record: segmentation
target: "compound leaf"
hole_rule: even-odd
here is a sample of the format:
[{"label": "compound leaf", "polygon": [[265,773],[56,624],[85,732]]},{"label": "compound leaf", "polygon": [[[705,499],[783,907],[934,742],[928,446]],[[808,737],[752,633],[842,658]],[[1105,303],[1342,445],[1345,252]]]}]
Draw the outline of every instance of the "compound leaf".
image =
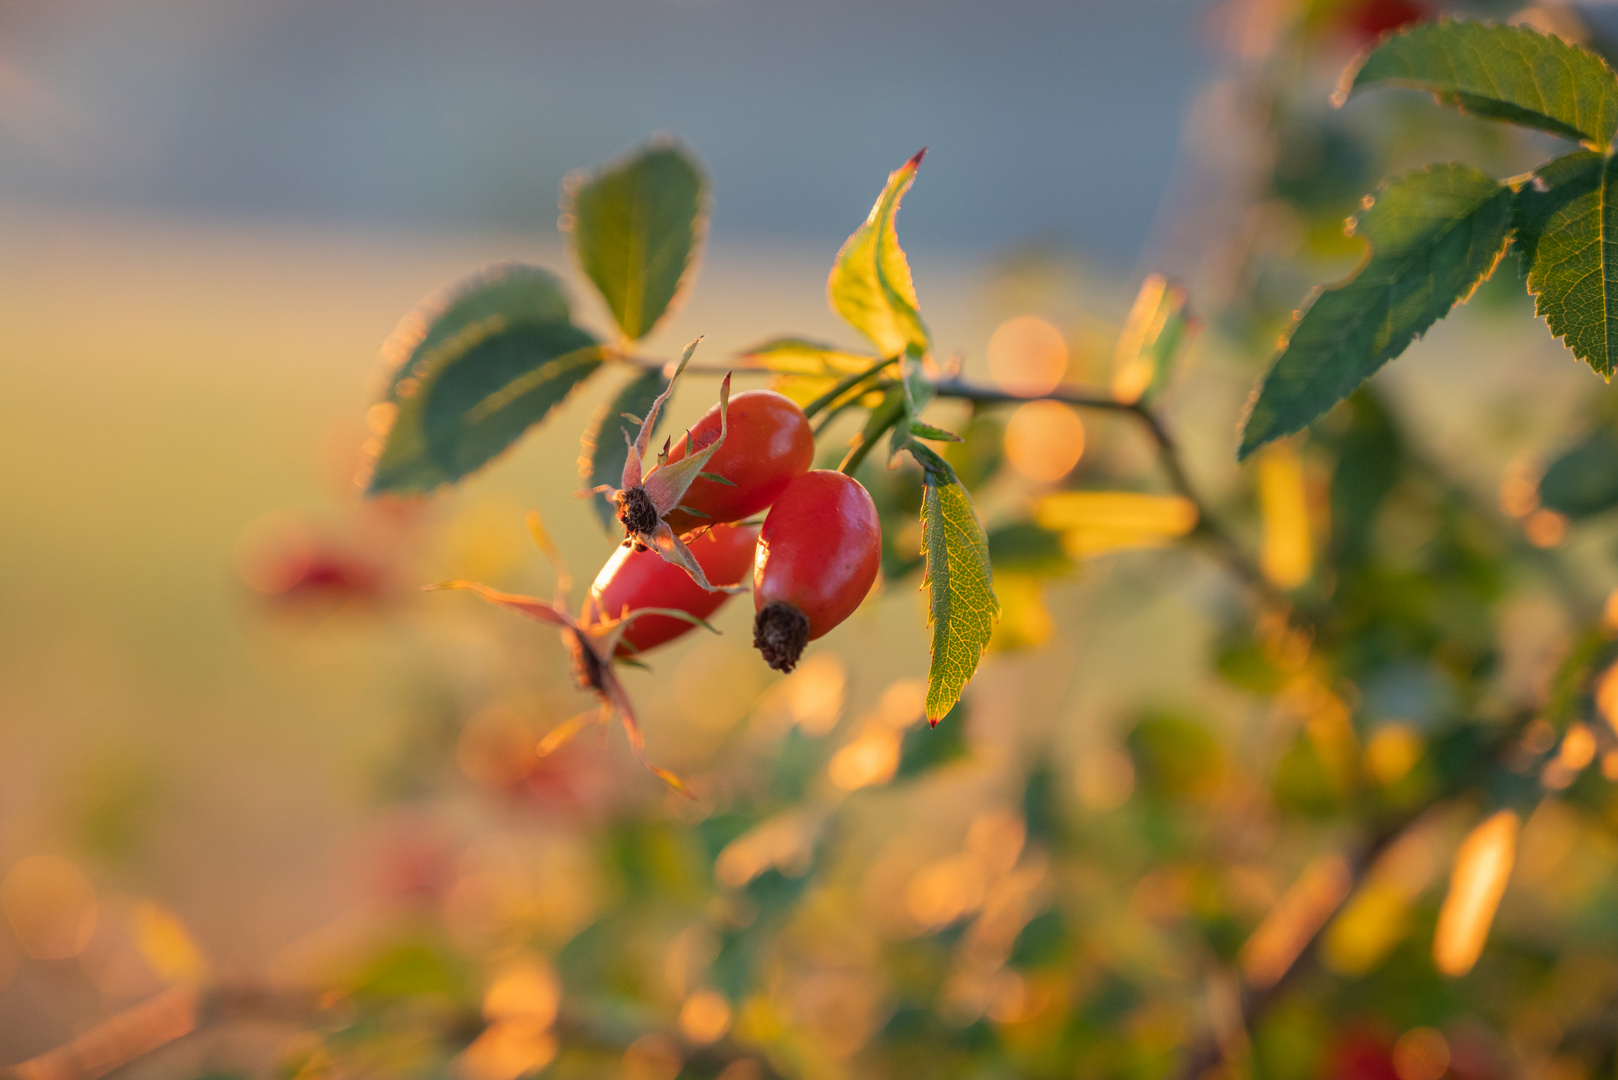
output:
[{"label": "compound leaf", "polygon": [[630,341],[644,338],[671,307],[683,283],[695,269],[699,248],[706,229],[706,183],[697,163],[678,146],[653,146],[573,187],[569,209],[574,248],[582,268],[600,292],[619,327]]},{"label": "compound leaf", "polygon": [[1246,421],[1238,456],[1242,460],[1266,443],[1301,429],[1349,394],[1469,294],[1493,270],[1511,233],[1511,191],[1469,165],[1447,163],[1412,172],[1384,184],[1350,228],[1370,243],[1370,256],[1353,277],[1321,292],[1295,323],[1282,351],[1264,381]]},{"label": "compound leaf", "polygon": [[[583,487],[588,490],[604,485],[615,487],[620,483],[632,440],[638,435],[641,424],[637,418],[633,423],[628,417],[644,417],[657,397],[667,389],[669,382],[661,368],[650,368],[636,375],[623,385],[613,397],[599,407],[587,425],[582,437],[578,468]],[[590,502],[604,528],[610,533],[622,533],[613,505],[605,498],[592,498]],[[652,431],[654,435],[665,418],[660,412]]]},{"label": "compound leaf", "polygon": [[1386,83],[1430,90],[1443,103],[1475,115],[1550,132],[1605,150],[1618,126],[1618,78],[1597,54],[1521,26],[1497,26],[1446,20],[1420,25],[1392,37],[1370,51],[1357,67],[1350,66],[1336,97],[1339,104],[1360,87]]},{"label": "compound leaf", "polygon": [[929,722],[935,725],[957,704],[991,637],[1000,606],[995,596],[987,539],[973,509],[971,497],[941,456],[913,441],[906,446],[922,466],[925,473],[921,515],[932,640],[926,706]]},{"label": "compound leaf", "polygon": [[895,219],[902,197],[911,185],[925,152],[924,148],[891,175],[864,223],[848,239],[839,252],[828,280],[828,294],[833,309],[874,343],[883,357],[903,354],[924,355],[930,350],[930,335],[921,319],[909,265],[895,233]]},{"label": "compound leaf", "polygon": [[1514,221],[1529,291],[1535,296],[1536,313],[1543,317],[1553,334],[1596,372],[1609,380],[1618,361],[1618,205],[1618,169],[1612,159],[1588,151],[1566,155],[1548,164],[1516,195]]}]

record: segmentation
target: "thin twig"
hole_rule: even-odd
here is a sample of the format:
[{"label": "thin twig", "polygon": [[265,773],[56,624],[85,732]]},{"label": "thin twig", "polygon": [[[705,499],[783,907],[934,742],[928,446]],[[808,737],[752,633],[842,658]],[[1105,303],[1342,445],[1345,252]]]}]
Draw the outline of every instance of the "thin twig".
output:
[{"label": "thin twig", "polygon": [[1205,542],[1212,553],[1230,572],[1272,605],[1286,610],[1292,606],[1288,597],[1273,586],[1200,494],[1188,475],[1176,440],[1155,411],[1140,402],[1127,402],[1102,392],[1084,389],[1061,387],[1040,395],[1018,395],[954,379],[936,384],[937,396],[970,401],[979,404],[1011,404],[1042,400],[1055,401],[1077,407],[1117,413],[1130,417],[1142,425],[1156,446],[1159,460],[1170,485],[1176,493],[1190,502],[1197,512],[1197,522],[1191,535]]}]

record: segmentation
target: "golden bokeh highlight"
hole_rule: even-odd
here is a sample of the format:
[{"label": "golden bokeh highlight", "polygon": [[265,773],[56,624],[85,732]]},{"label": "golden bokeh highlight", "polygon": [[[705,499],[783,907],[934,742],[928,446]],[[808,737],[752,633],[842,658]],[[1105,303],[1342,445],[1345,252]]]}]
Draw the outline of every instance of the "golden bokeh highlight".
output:
[{"label": "golden bokeh highlight", "polygon": [[1253,986],[1267,987],[1275,984],[1291,967],[1303,950],[1348,895],[1352,885],[1352,874],[1347,860],[1339,854],[1317,856],[1304,870],[1292,887],[1285,892],[1244,945],[1240,953],[1242,971]]},{"label": "golden bokeh highlight", "polygon": [[488,1021],[524,1022],[545,1029],[554,1023],[560,1005],[560,985],[549,964],[536,955],[524,955],[505,964],[498,970],[485,993],[482,1006],[483,1014]]},{"label": "golden bokeh highlight", "polygon": [[557,1055],[558,1043],[551,1030],[560,1004],[560,986],[553,971],[542,957],[525,953],[506,961],[495,972],[484,995],[481,1009],[488,1026],[456,1060],[456,1073],[464,1080],[509,1080],[541,1070]]},{"label": "golden bokeh highlight", "polygon": [[1524,534],[1532,545],[1544,549],[1556,547],[1565,539],[1568,528],[1568,519],[1562,514],[1543,508],[1532,512],[1522,522]]},{"label": "golden bokeh highlight", "polygon": [[130,927],[136,948],[153,973],[169,984],[198,986],[209,978],[209,965],[204,955],[181,920],[171,912],[152,902],[140,901],[130,911]]},{"label": "golden bokeh highlight", "polygon": [[818,652],[803,660],[794,672],[784,680],[783,686],[792,720],[809,735],[822,736],[831,731],[841,717],[844,704],[847,678],[846,667],[834,654]]},{"label": "golden bokeh highlight", "polygon": [[1449,889],[1440,911],[1433,949],[1436,966],[1444,974],[1455,977],[1468,973],[1478,960],[1513,866],[1520,827],[1518,816],[1511,810],[1502,810],[1478,825],[1461,844],[1454,862]]},{"label": "golden bokeh highlight", "polygon": [[731,1020],[731,1008],[725,997],[712,989],[704,989],[691,994],[682,1004],[678,1021],[681,1032],[691,1043],[702,1045],[717,1041],[728,1031]]},{"label": "golden bokeh highlight", "polygon": [[867,729],[852,741],[838,750],[828,764],[827,771],[832,784],[841,790],[850,792],[866,787],[885,783],[894,777],[900,758],[901,736],[892,729],[876,726]]},{"label": "golden bokeh highlight", "polygon": [[1069,352],[1065,335],[1049,321],[1035,316],[1020,316],[1003,322],[992,334],[987,346],[986,357],[991,379],[1005,392],[1032,397],[1049,393],[1060,384],[1066,373],[1069,361]]},{"label": "golden bokeh highlight", "polygon": [[499,1022],[490,1025],[455,1060],[455,1073],[463,1080],[510,1080],[539,1071],[553,1060],[557,1052],[557,1040],[551,1032],[520,1023]]},{"label": "golden bokeh highlight", "polygon": [[1035,519],[1043,527],[1061,533],[1064,550],[1074,558],[1086,558],[1120,550],[1147,547],[1162,547],[1191,532],[1199,517],[1194,503],[1181,496],[1108,491],[1064,491],[1045,495],[1036,502]]},{"label": "golden bokeh highlight", "polygon": [[1258,483],[1263,532],[1260,566],[1267,579],[1278,588],[1288,590],[1298,587],[1309,579],[1313,565],[1313,550],[1306,483],[1302,461],[1292,443],[1283,441],[1266,448],[1258,457]]},{"label": "golden bokeh highlight", "polygon": [[1380,727],[1367,742],[1365,749],[1365,762],[1368,773],[1381,785],[1390,785],[1404,778],[1420,759],[1423,752],[1423,744],[1419,735],[1410,725],[1399,722],[1391,722]]},{"label": "golden bokeh highlight", "polygon": [[47,960],[66,959],[78,955],[89,942],[97,924],[98,904],[91,884],[82,871],[70,861],[56,856],[37,855],[24,858],[14,865],[0,884],[0,904],[20,948],[31,958]]},{"label": "golden bokeh highlight", "polygon": [[1542,769],[1540,778],[1543,786],[1552,791],[1562,790],[1570,786],[1580,773],[1594,761],[1597,749],[1595,734],[1585,725],[1575,721],[1569,725],[1556,754]]},{"label": "golden bokeh highlight", "polygon": [[799,876],[809,869],[812,846],[818,832],[819,819],[804,812],[793,812],[766,820],[734,840],[723,849],[715,862],[715,875],[722,885],[732,888],[741,888],[769,869],[778,869],[788,876]]},{"label": "golden bokeh highlight", "polygon": [[1006,426],[1004,436],[1006,458],[1017,472],[1037,483],[1053,483],[1062,479],[1078,464],[1085,447],[1085,428],[1074,408],[1055,401],[1032,401],[1016,407]]},{"label": "golden bokeh highlight", "polygon": [[1440,1032],[1432,1028],[1420,1027],[1405,1033],[1396,1043],[1392,1051],[1392,1061],[1399,1080],[1441,1080],[1448,1071],[1451,1055],[1448,1043]]},{"label": "golden bokeh highlight", "polygon": [[1539,466],[1529,458],[1517,458],[1507,464],[1503,471],[1498,493],[1498,505],[1505,515],[1514,519],[1524,518],[1539,508]]},{"label": "golden bokeh highlight", "polygon": [[1618,732],[1618,662],[1614,662],[1602,673],[1597,682],[1595,690],[1595,700],[1598,710],[1616,735]]},{"label": "golden bokeh highlight", "polygon": [[1412,828],[1393,842],[1372,865],[1359,889],[1340,911],[1322,937],[1321,955],[1327,969],[1346,975],[1362,975],[1375,968],[1410,931],[1412,907],[1436,878],[1440,866],[1438,829],[1432,821]]}]

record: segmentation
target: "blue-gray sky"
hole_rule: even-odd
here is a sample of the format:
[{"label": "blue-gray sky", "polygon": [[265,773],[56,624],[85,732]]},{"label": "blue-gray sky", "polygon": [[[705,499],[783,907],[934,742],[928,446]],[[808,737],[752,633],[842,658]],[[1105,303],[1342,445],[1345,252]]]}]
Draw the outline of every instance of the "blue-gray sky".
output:
[{"label": "blue-gray sky", "polygon": [[1202,42],[1204,5],[1188,0],[370,0],[0,0],[0,200],[379,226],[549,225],[564,172],[609,157],[659,129],[677,133],[704,158],[715,184],[714,239],[833,243],[863,214],[886,172],[923,144],[932,147],[923,184],[906,204],[904,230],[910,243],[974,251],[1052,237],[1106,263],[1129,264],[1139,252],[1176,157],[1179,125],[1212,60]]}]

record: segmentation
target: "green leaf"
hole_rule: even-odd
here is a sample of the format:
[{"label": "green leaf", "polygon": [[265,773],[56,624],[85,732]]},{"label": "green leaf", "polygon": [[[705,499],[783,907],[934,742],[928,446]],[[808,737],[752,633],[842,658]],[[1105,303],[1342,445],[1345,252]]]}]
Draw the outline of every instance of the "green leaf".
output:
[{"label": "green leaf", "polygon": [[1517,194],[1513,216],[1529,291],[1535,297],[1535,309],[1554,334],[1595,371],[1610,380],[1618,357],[1618,186],[1618,168],[1612,159],[1588,151],[1566,155],[1546,165]]},{"label": "green leaf", "polygon": [[987,541],[968,494],[944,459],[918,442],[907,446],[925,472],[921,516],[926,567],[924,581],[929,588],[929,623],[932,629],[931,657],[926,706],[929,722],[935,725],[957,704],[991,637],[999,606],[995,596]]},{"label": "green leaf", "polygon": [[[636,437],[641,425],[639,419],[631,423],[625,415],[644,416],[658,396],[666,390],[669,382],[661,368],[651,368],[640,373],[624,384],[614,397],[598,408],[583,433],[578,467],[582,485],[587,491],[603,485],[615,487],[619,484],[630,447],[629,441]],[[592,498],[590,502],[604,528],[611,534],[622,533],[614,507],[606,498]],[[654,424],[653,435],[665,417],[660,415]]]},{"label": "green leaf", "polygon": [[919,438],[935,441],[957,443],[965,441],[961,436],[938,427],[919,421],[912,420],[909,425],[909,433]]},{"label": "green leaf", "polygon": [[1350,393],[1460,302],[1493,270],[1510,235],[1511,191],[1470,166],[1448,163],[1409,173],[1384,185],[1352,225],[1355,234],[1370,242],[1370,256],[1351,279],[1321,292],[1296,322],[1286,344],[1265,379],[1247,419],[1237,458],[1244,459],[1268,442],[1300,430]]},{"label": "green leaf", "polygon": [[415,364],[451,338],[491,319],[500,319],[505,325],[567,323],[570,319],[569,306],[558,278],[547,270],[518,263],[493,263],[429,298],[401,322],[382,348],[382,361],[392,372],[384,399],[397,401],[398,387],[415,373]]},{"label": "green leaf", "polygon": [[1543,506],[1575,519],[1593,516],[1618,506],[1618,433],[1606,426],[1593,431],[1549,466],[1539,484],[1540,499]]},{"label": "green leaf", "polygon": [[367,493],[417,494],[463,478],[503,452],[601,365],[601,352],[591,335],[567,322],[505,326],[495,317],[444,342],[412,365],[411,381],[397,387],[396,411],[373,465]]},{"label": "green leaf", "polygon": [[1388,39],[1346,72],[1336,99],[1338,104],[1362,87],[1386,83],[1433,91],[1440,102],[1469,113],[1541,130],[1588,143],[1595,149],[1606,150],[1618,125],[1618,80],[1602,58],[1590,51],[1520,26],[1495,26],[1446,20],[1420,25]]},{"label": "green leaf", "polygon": [[625,336],[633,341],[645,337],[668,311],[682,285],[695,270],[699,248],[706,231],[707,185],[698,165],[686,151],[676,146],[653,146],[572,188],[569,210],[575,252],[584,271],[596,285]]},{"label": "green leaf", "polygon": [[930,336],[920,316],[910,269],[895,232],[895,219],[902,197],[911,185],[925,152],[924,148],[892,174],[865,222],[848,239],[839,252],[827,283],[831,305],[843,318],[872,341],[884,357],[908,352],[920,356],[930,351]]}]

